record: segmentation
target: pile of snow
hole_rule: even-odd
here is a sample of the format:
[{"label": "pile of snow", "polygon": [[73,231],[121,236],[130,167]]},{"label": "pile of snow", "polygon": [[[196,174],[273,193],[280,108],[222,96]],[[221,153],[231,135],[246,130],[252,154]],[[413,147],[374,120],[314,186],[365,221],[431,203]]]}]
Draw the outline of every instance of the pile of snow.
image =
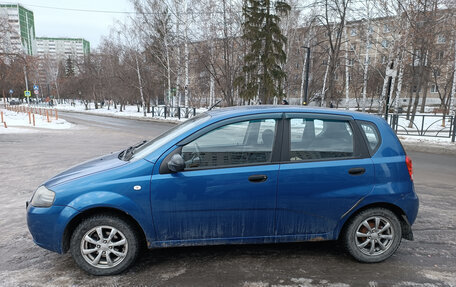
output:
[{"label": "pile of snow", "polygon": [[451,138],[445,137],[440,137],[420,136],[416,136],[398,135],[399,140],[404,143],[421,144],[432,144],[453,146],[456,145],[456,143],[451,143]]},{"label": "pile of snow", "polygon": [[4,109],[0,109],[1,112],[3,112],[3,119],[5,123],[6,121],[7,128],[5,128],[3,123],[0,123],[0,134],[5,133],[22,133],[35,132],[41,129],[50,129],[54,130],[69,129],[74,125],[62,119],[55,120],[55,114],[50,118],[50,122],[48,122],[46,116],[40,116],[39,114],[35,114],[35,126],[33,126],[33,118],[31,118],[32,123],[29,123],[29,117],[28,113],[11,111]]}]

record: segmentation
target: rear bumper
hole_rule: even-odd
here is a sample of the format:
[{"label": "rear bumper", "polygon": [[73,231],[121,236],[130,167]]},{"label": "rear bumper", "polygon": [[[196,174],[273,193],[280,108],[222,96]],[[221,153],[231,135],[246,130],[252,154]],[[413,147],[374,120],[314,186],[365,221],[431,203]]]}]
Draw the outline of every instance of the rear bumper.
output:
[{"label": "rear bumper", "polygon": [[62,242],[64,230],[70,220],[79,213],[78,211],[73,208],[66,206],[53,206],[46,208],[34,207],[28,204],[27,211],[27,225],[35,243],[40,247],[59,253],[63,253]]}]

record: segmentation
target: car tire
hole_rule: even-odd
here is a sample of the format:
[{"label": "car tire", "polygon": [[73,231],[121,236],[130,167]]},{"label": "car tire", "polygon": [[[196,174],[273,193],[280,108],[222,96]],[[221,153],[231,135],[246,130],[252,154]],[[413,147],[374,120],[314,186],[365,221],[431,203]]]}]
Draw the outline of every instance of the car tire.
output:
[{"label": "car tire", "polygon": [[112,275],[121,273],[131,266],[135,261],[140,253],[141,247],[139,237],[134,227],[127,221],[119,217],[112,215],[96,215],[82,221],[76,228],[71,236],[70,249],[73,258],[80,267],[87,272],[94,275]]},{"label": "car tire", "polygon": [[392,256],[399,246],[401,242],[402,236],[401,224],[397,216],[390,210],[383,208],[372,208],[360,212],[350,219],[347,223],[342,235],[342,240],[346,250],[358,261],[366,263],[375,263],[383,261]]}]

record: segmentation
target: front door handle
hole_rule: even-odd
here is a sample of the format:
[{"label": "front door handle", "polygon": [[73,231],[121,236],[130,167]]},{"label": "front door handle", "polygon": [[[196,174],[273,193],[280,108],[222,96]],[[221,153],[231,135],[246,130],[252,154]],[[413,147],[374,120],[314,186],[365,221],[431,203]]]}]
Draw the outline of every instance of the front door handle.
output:
[{"label": "front door handle", "polygon": [[349,169],[348,173],[351,175],[363,175],[361,174],[365,173],[366,169],[362,167],[355,167],[357,168],[353,168]]},{"label": "front door handle", "polygon": [[251,182],[263,182],[267,180],[267,176],[265,175],[253,175],[249,176],[248,180]]}]

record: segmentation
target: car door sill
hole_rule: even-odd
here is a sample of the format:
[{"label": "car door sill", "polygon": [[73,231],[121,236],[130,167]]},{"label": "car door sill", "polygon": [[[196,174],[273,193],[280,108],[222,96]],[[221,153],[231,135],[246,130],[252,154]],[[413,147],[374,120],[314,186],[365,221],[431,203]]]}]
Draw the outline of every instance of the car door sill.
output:
[{"label": "car door sill", "polygon": [[333,233],[321,233],[319,234],[310,234],[288,235],[267,236],[251,237],[242,237],[220,238],[199,239],[183,240],[177,240],[155,241],[150,242],[149,248],[174,247],[185,246],[216,245],[241,244],[252,244],[275,243],[296,242],[315,241],[319,241],[334,240],[331,235]]}]

